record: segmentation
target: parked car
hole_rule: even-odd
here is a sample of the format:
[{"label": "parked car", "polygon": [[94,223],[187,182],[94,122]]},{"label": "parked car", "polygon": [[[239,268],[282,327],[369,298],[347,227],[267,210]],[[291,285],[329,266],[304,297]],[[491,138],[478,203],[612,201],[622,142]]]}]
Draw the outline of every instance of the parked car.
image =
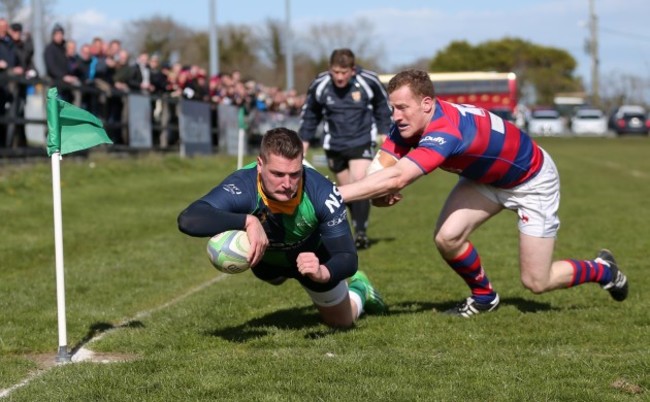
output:
[{"label": "parked car", "polygon": [[594,108],[579,108],[572,117],[570,123],[572,132],[577,135],[603,135],[607,133],[608,125],[607,118],[602,110]]},{"label": "parked car", "polygon": [[515,122],[515,118],[512,112],[509,108],[495,108],[488,110],[492,113],[506,121],[513,123]]},{"label": "parked car", "polygon": [[650,131],[650,121],[647,112],[642,106],[630,105],[625,105],[618,108],[618,109],[612,116],[611,120],[613,128],[618,135],[625,134],[643,134],[648,135]]},{"label": "parked car", "polygon": [[558,111],[554,109],[537,109],[532,111],[528,124],[528,133],[532,135],[551,136],[557,136],[563,134],[565,130],[565,122]]}]

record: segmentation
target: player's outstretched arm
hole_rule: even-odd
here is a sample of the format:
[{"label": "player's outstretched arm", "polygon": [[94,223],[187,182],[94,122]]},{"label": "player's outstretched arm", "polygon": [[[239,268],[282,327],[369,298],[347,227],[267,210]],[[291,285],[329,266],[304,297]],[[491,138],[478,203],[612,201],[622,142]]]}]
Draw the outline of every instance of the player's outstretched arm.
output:
[{"label": "player's outstretched arm", "polygon": [[418,178],[423,175],[423,172],[415,163],[408,159],[402,157],[395,165],[385,168],[367,176],[363,179],[354,183],[338,187],[344,201],[349,202],[368,199],[372,199],[390,194],[395,194],[414,181]]},{"label": "player's outstretched arm", "polygon": [[210,237],[227,230],[242,230],[244,227],[246,215],[241,213],[235,213],[215,208],[203,200],[199,200],[194,202],[178,215],[177,221],[179,230],[188,235],[196,237]]}]

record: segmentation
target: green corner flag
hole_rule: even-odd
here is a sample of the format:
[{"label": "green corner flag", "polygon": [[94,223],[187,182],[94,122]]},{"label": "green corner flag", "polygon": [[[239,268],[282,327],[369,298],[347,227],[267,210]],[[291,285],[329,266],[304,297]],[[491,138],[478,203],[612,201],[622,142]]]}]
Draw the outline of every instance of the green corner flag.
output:
[{"label": "green corner flag", "polygon": [[48,128],[47,145],[47,152],[49,157],[58,152],[63,155],[93,147],[102,144],[113,144],[107,135],[100,120],[92,114],[87,111],[62,100],[58,99],[58,93],[56,88],[49,88],[47,96],[47,124]]}]

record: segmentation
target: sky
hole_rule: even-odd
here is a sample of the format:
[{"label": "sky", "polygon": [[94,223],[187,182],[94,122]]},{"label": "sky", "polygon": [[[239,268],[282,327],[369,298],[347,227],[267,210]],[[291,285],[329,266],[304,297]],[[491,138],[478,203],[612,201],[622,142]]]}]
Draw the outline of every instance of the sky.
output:
[{"label": "sky", "polygon": [[[339,22],[354,22],[364,18],[372,23],[374,36],[383,50],[384,59],[380,63],[387,71],[424,57],[432,57],[454,40],[465,40],[474,45],[490,40],[515,37],[540,45],[557,47],[567,51],[579,62],[576,72],[590,86],[591,57],[585,52],[585,42],[588,38],[589,0],[476,0],[454,1],[416,0],[330,0],[319,2],[308,0],[216,0],[216,20],[218,24],[264,24],[267,19],[285,20],[287,2],[290,6],[291,25],[294,31],[304,31],[313,24]],[[179,23],[198,30],[207,30],[209,23],[209,0],[112,0],[98,2],[85,0],[55,0],[54,15],[62,25],[71,27],[70,37],[82,43],[95,36],[107,38],[120,37],[124,23],[155,16],[170,17]],[[593,0],[598,18],[601,85],[602,77],[614,74],[635,75],[650,82],[650,29],[647,24],[650,13],[650,0]]]}]

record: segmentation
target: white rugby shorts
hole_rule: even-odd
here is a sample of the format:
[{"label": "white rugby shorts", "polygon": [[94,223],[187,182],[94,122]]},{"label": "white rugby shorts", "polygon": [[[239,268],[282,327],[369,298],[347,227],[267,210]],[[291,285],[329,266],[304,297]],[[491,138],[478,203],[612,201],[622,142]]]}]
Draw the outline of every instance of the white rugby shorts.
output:
[{"label": "white rugby shorts", "polygon": [[316,305],[324,307],[329,307],[337,305],[341,303],[345,298],[348,294],[348,287],[347,282],[344,280],[332,289],[328,291],[322,292],[316,292],[307,288],[303,286],[303,289],[308,293],[311,298],[313,303]]},{"label": "white rugby shorts", "polygon": [[478,191],[492,201],[501,205],[505,208],[516,212],[519,216],[518,227],[520,232],[533,237],[555,237],[560,226],[560,222],[558,214],[560,199],[560,179],[555,163],[547,152],[542,149],[544,160],[540,171],[536,176],[524,183],[509,189],[504,189],[491,186],[464,179],[469,183],[473,184]]}]

